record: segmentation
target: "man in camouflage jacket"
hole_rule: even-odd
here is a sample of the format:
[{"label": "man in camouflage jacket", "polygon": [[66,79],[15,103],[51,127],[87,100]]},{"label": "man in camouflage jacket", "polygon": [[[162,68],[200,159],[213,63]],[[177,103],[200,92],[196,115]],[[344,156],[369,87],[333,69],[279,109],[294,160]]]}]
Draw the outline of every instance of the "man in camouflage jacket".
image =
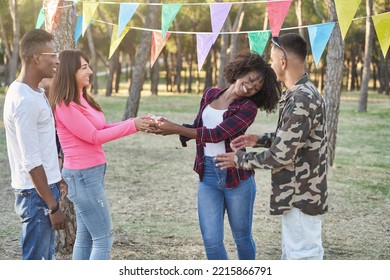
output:
[{"label": "man in camouflage jacket", "polygon": [[[280,80],[284,83],[287,89],[282,95],[279,105],[279,117],[276,132],[259,135],[243,135],[232,142],[232,148],[237,152],[217,156],[218,165],[222,168],[236,167],[244,169],[264,168],[272,170],[272,191],[270,205],[272,215],[282,215],[282,259],[323,259],[323,252],[321,234],[321,221],[318,215],[326,212],[328,208],[327,197],[328,197],[326,176],[327,170],[327,139],[324,101],[315,86],[310,82],[304,68],[307,51],[306,43],[300,35],[291,33],[272,40],[273,45],[271,52],[272,67]],[[261,153],[245,152],[241,149],[248,146],[269,148]]]}]

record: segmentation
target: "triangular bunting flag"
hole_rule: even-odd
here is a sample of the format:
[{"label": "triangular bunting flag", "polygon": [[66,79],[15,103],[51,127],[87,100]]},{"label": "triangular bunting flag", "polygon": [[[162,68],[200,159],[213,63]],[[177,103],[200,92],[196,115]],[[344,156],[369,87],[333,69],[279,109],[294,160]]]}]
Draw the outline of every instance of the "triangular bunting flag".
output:
[{"label": "triangular bunting flag", "polygon": [[327,23],[310,26],[308,26],[309,40],[310,38],[311,47],[316,67],[317,67],[323,52],[327,44],[334,27],[335,23],[331,22],[332,23]]},{"label": "triangular bunting flag", "polygon": [[263,53],[267,43],[271,34],[271,32],[269,31],[263,31],[261,32],[249,32],[248,35],[250,50],[257,53],[261,56]]},{"label": "triangular bunting flag", "polygon": [[119,15],[118,22],[118,36],[120,36],[123,30],[130,20],[134,14],[137,9],[139,5],[140,4],[124,3],[120,3]]},{"label": "triangular bunting flag", "polygon": [[43,24],[45,20],[45,12],[44,8],[41,8],[38,15],[36,23],[36,27],[34,28],[39,29],[40,29]]},{"label": "triangular bunting flag", "polygon": [[390,43],[390,13],[386,13],[384,14],[372,16],[373,23],[376,31],[383,55],[385,58],[388,51]]},{"label": "triangular bunting flag", "polygon": [[273,38],[279,35],[280,30],[287,15],[291,4],[292,0],[285,0],[287,1],[268,2],[266,3],[267,7],[267,11],[269,20],[270,27],[272,34]]},{"label": "triangular bunting flag", "polygon": [[47,24],[49,25],[45,28],[49,31],[47,32],[52,32],[52,31],[56,26],[55,20],[57,12],[58,4],[59,4],[59,0],[51,0],[53,1],[49,1],[47,5],[47,13],[48,19]]},{"label": "triangular bunting flag", "polygon": [[344,38],[345,40],[345,35],[346,35],[354,16],[355,15],[361,1],[362,0],[335,0],[336,11],[338,16],[338,20],[343,40]]},{"label": "triangular bunting flag", "polygon": [[163,4],[162,7],[162,24],[161,22],[162,37],[165,37],[165,35],[178,12],[182,6],[182,4]]},{"label": "triangular bunting flag", "polygon": [[118,36],[118,27],[117,25],[113,25],[113,27],[111,39],[109,54],[109,59],[110,59],[126,34],[127,34],[130,29],[130,28],[126,26],[120,36]]},{"label": "triangular bunting flag", "polygon": [[214,4],[210,4],[210,12],[212,27],[213,39],[213,43],[216,41],[229,13],[230,9],[231,9],[232,3],[216,3]]},{"label": "triangular bunting flag", "polygon": [[77,46],[77,43],[81,35],[82,31],[82,16],[77,16],[77,21],[76,21],[74,37],[75,46]]},{"label": "triangular bunting flag", "polygon": [[196,34],[197,36],[197,55],[198,67],[198,71],[200,71],[207,56],[213,44],[213,38],[214,38],[213,34]]},{"label": "triangular bunting flag", "polygon": [[161,51],[165,45],[171,34],[172,33],[167,32],[164,37],[161,36],[161,32],[155,31],[152,32],[151,52],[151,68],[152,68]]},{"label": "triangular bunting flag", "polygon": [[92,2],[83,2],[83,7],[82,30],[82,36],[84,36],[85,32],[88,27],[99,4],[100,3]]}]

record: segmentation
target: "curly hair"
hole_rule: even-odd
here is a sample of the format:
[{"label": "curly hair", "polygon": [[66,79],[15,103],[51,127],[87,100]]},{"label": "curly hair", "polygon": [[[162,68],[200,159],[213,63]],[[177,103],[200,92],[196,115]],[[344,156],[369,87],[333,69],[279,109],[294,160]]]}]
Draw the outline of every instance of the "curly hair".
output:
[{"label": "curly hair", "polygon": [[264,110],[269,113],[275,110],[277,106],[281,92],[281,86],[274,71],[269,64],[265,63],[264,59],[256,53],[249,51],[244,51],[237,54],[233,60],[224,68],[224,76],[228,83],[233,84],[240,78],[251,72],[256,72],[263,80],[263,84],[261,89],[256,94],[249,98],[249,99],[253,101],[260,110]]}]

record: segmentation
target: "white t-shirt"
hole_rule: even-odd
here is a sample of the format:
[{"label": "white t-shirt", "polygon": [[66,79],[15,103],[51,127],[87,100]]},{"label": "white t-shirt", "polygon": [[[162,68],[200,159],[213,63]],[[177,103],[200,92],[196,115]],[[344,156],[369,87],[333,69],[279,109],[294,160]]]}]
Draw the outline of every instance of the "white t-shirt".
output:
[{"label": "white t-shirt", "polygon": [[[221,110],[215,109],[213,108],[209,105],[207,105],[202,114],[202,117],[203,125],[207,128],[213,129],[214,128],[222,122],[223,122],[223,115],[226,110],[227,109]],[[226,153],[225,145],[225,141],[221,141],[217,143],[206,143],[204,149],[204,155],[207,156],[213,157],[219,154]]]},{"label": "white t-shirt", "polygon": [[52,184],[61,180],[61,176],[58,161],[55,134],[55,127],[53,115],[43,89],[39,91],[35,91],[26,84],[14,81],[10,86],[6,94],[4,106],[4,112],[3,116],[6,135],[7,148],[11,172],[12,187],[18,189],[30,189],[34,187],[28,173],[35,167],[42,165],[47,176],[48,184]]}]

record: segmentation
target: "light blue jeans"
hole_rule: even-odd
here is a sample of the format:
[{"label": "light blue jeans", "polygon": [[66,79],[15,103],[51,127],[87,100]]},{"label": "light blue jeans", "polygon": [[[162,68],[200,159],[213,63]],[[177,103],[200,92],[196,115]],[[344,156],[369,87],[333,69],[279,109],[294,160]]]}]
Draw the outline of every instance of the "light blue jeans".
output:
[{"label": "light blue jeans", "polygon": [[112,223],[109,203],[105,193],[104,182],[104,177],[106,168],[106,164],[102,164],[94,167],[80,170],[72,170],[63,168],[62,173],[64,179],[68,185],[68,197],[73,203],[75,208],[77,229],[73,253],[73,260],[105,260],[110,259],[110,254],[113,242],[113,234]]},{"label": "light blue jeans", "polygon": [[[44,200],[40,197],[35,188],[32,189],[24,190],[15,189],[15,205],[14,203],[15,211],[20,217],[22,224],[20,239],[22,250],[22,258],[25,260],[51,260],[55,259],[55,239],[56,235],[54,230],[52,230],[52,225],[49,216],[44,213],[48,208]],[[59,200],[60,196],[60,192],[57,184],[51,184],[49,186],[54,197]]]},{"label": "light blue jeans", "polygon": [[211,157],[205,157],[204,175],[203,180],[198,183],[198,214],[200,227],[208,260],[219,260],[228,259],[224,243],[224,219],[225,211],[227,212],[229,223],[236,246],[239,260],[254,260],[256,257],[256,249],[254,241],[252,237],[252,228],[253,210],[256,193],[256,185],[253,176],[245,180],[240,181],[239,185],[231,189],[226,189],[226,170],[222,170],[214,165],[215,163]]}]

